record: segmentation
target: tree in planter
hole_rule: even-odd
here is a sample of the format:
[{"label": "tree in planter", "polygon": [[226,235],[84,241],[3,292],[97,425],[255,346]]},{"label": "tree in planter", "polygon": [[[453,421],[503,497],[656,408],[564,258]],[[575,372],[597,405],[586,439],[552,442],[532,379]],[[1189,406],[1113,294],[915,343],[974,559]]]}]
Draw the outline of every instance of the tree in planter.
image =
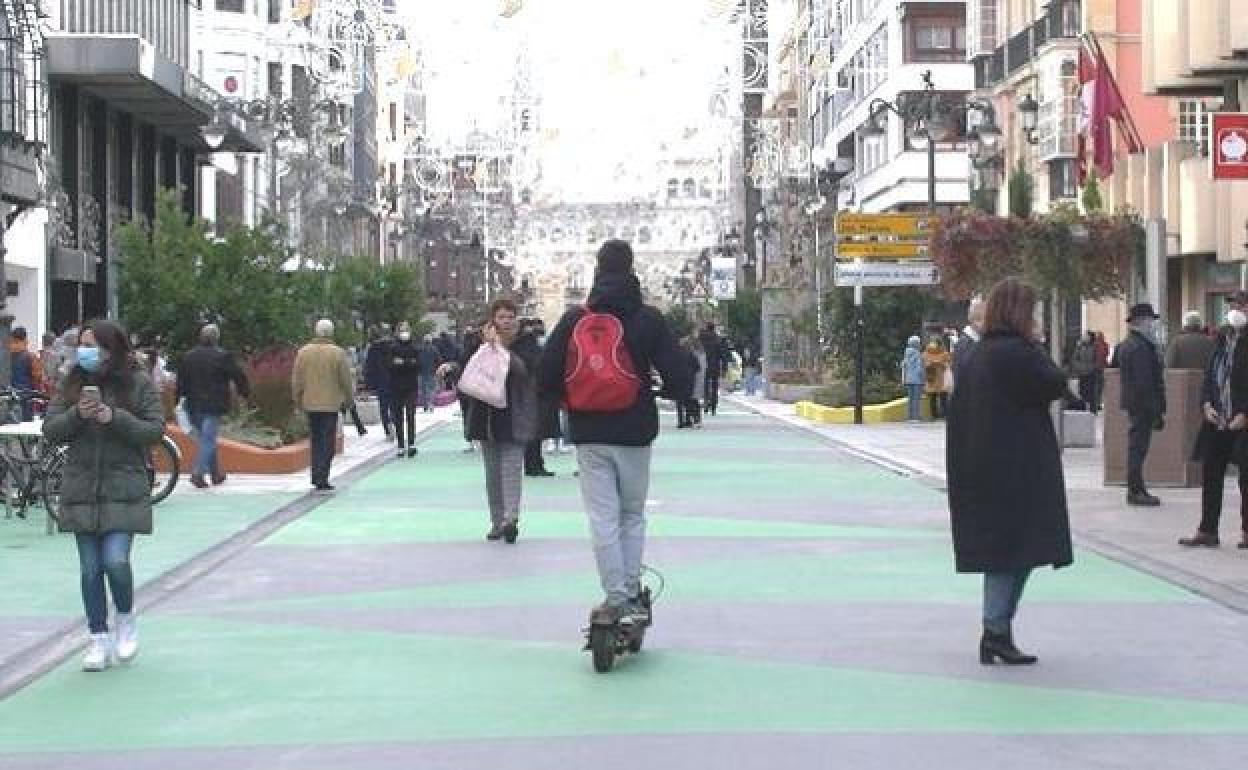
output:
[{"label": "tree in planter", "polygon": [[[921,333],[924,320],[942,305],[940,297],[929,289],[900,287],[896,288],[871,288],[866,290],[864,305],[865,334],[864,343],[864,368],[868,381],[900,381],[899,365],[908,337]],[[828,295],[825,305],[827,327],[830,331],[832,350],[842,373],[853,372],[855,349],[855,308],[853,302],[853,290],[838,288]]]},{"label": "tree in planter", "polygon": [[1104,206],[1097,179],[1096,174],[1089,174],[1082,190],[1081,199],[1085,212],[1089,215],[1102,214]]},{"label": "tree in planter", "polygon": [[1021,219],[1028,219],[1032,217],[1034,202],[1034,179],[1020,158],[1010,177],[1008,185],[1009,211],[1011,216]]},{"label": "tree in planter", "polygon": [[119,302],[122,315],[131,331],[142,336],[161,336],[175,356],[195,344],[200,325],[211,320],[221,326],[223,339],[232,347],[257,349],[303,337],[305,318],[303,298],[283,266],[290,255],[272,228],[228,227],[220,238],[211,238],[203,220],[189,220],[180,209],[176,192],[167,190],[158,195],[156,215],[150,226],[131,222],[119,227]]},{"label": "tree in planter", "polygon": [[749,344],[759,351],[761,342],[761,293],[755,289],[738,288],[735,299],[721,301],[718,306],[718,315],[723,327],[723,333],[730,338],[742,344]]}]

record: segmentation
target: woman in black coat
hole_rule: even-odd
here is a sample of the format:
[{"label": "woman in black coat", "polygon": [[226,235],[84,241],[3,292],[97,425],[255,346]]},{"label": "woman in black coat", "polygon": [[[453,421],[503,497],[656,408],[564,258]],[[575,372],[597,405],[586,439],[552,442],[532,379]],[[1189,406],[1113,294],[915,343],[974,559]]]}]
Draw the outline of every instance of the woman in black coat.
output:
[{"label": "woman in black coat", "polygon": [[1031,569],[1045,565],[1064,567],[1073,561],[1061,457],[1048,406],[1066,392],[1066,376],[1034,341],[1035,291],[1016,279],[1006,279],[993,288],[987,299],[984,337],[967,361],[951,405],[947,428],[947,465],[948,491],[957,571],[984,574],[983,634],[980,645],[980,663],[1031,664],[1037,658],[1021,653],[1013,643],[1012,621]]}]

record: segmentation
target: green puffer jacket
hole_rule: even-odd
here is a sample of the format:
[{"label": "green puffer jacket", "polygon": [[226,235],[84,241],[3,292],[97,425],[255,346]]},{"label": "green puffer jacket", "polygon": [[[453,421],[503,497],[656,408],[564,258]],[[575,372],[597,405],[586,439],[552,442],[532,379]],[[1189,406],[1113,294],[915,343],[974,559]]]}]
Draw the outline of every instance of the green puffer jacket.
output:
[{"label": "green puffer jacket", "polygon": [[164,429],[164,415],[159,395],[147,375],[135,370],[129,398],[120,398],[121,380],[115,377],[101,383],[86,375],[84,383],[99,385],[103,402],[114,409],[112,421],[106,425],[80,418],[75,404],[67,403],[60,394],[51,404],[43,424],[43,435],[51,442],[70,445],[61,488],[59,523],[62,532],[100,534],[113,531],[152,534],[151,487],[146,464],[149,448],[160,440]]}]

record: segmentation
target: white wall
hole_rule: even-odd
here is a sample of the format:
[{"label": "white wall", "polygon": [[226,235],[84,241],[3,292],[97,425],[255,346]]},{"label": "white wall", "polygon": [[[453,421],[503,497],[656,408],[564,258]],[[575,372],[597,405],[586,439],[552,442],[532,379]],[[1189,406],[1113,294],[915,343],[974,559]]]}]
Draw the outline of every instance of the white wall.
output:
[{"label": "white wall", "polygon": [[47,316],[47,283],[45,279],[47,258],[45,228],[47,220],[47,210],[41,208],[29,210],[16,219],[4,236],[6,279],[18,282],[18,296],[7,298],[7,309],[15,318],[13,326],[25,326],[34,347],[45,329]]}]

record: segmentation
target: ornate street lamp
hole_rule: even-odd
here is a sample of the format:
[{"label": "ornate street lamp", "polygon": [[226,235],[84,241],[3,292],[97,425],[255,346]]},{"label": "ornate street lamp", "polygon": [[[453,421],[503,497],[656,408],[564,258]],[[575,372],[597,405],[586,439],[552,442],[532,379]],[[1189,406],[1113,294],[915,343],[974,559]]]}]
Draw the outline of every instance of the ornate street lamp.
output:
[{"label": "ornate street lamp", "polygon": [[1023,132],[1028,143],[1034,145],[1040,141],[1036,134],[1038,124],[1039,104],[1029,92],[1017,106],[1022,122]]}]

